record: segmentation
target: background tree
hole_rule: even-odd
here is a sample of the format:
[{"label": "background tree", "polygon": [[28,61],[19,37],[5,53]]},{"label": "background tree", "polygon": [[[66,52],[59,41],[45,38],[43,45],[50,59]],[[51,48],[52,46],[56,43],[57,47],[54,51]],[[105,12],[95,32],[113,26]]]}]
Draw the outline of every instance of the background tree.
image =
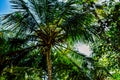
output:
[{"label": "background tree", "polygon": [[[99,13],[98,25],[95,26],[98,28],[99,33],[99,37],[93,45],[93,55],[92,55],[94,59],[95,61],[96,59],[95,65],[97,66],[96,68],[97,70],[95,70],[100,73],[98,73],[98,78],[101,79],[103,79],[101,78],[102,76],[104,80],[105,79],[112,80],[116,79],[114,80],[119,80],[119,76],[118,78],[120,72],[118,71],[119,69],[119,60],[118,56],[120,55],[119,50],[119,17],[118,19],[119,15],[119,7],[120,3],[115,1],[106,1],[102,3],[103,7],[102,9],[99,9],[95,12]],[[101,72],[97,71],[98,70],[100,69],[101,66],[102,68]],[[105,69],[106,71],[106,73],[102,71],[103,70]],[[99,74],[103,73],[102,74],[102,75]],[[99,68],[97,68],[98,66]],[[96,75],[93,76],[96,76],[97,77]],[[116,76],[117,74],[117,78]]]}]

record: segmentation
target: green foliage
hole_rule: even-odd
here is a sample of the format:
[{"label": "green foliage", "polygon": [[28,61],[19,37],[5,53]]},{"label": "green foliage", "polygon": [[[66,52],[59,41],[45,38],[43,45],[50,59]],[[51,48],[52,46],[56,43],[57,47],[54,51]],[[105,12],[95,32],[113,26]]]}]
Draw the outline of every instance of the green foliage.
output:
[{"label": "green foliage", "polygon": [[[81,1],[77,0],[67,0],[66,2],[62,1],[54,0],[28,0],[27,2],[24,0],[11,0],[12,6],[13,9],[17,9],[12,13],[8,14],[2,17],[2,29],[0,32],[0,80],[45,80],[48,78],[51,80],[50,77],[54,80],[58,79],[63,80],[115,80],[119,80],[120,72],[119,70],[120,66],[120,36],[119,38],[120,32],[120,18],[119,14],[120,2],[116,2],[111,0],[110,1],[106,1],[101,4],[96,4],[96,1],[92,0],[88,1],[84,0]],[[84,55],[73,49],[73,45],[79,41],[90,43],[92,49],[92,53],[91,57],[87,57]],[[52,73],[48,72],[52,70]]]}]

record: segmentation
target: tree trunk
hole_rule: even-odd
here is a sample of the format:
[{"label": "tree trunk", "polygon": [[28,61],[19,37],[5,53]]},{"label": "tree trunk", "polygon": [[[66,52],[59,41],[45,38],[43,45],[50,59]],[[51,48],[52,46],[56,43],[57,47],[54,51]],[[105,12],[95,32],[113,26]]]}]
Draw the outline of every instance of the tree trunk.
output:
[{"label": "tree trunk", "polygon": [[52,47],[48,47],[46,55],[47,66],[48,74],[48,80],[52,80],[52,69],[51,56],[51,50],[50,52],[51,48]]}]

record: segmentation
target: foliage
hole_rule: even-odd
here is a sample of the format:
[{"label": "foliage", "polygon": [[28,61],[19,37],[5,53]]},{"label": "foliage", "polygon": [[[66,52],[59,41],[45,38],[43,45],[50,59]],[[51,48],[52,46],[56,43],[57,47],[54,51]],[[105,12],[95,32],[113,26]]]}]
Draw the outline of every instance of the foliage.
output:
[{"label": "foliage", "polygon": [[[30,79],[37,80],[54,80],[58,79],[63,80],[105,80],[119,80],[120,72],[119,70],[120,66],[120,40],[119,36],[120,30],[119,26],[120,26],[119,14],[120,2],[116,2],[112,0],[103,2],[102,4],[98,4],[93,0],[88,1],[82,0],[83,1],[75,0],[68,0],[64,1],[54,0],[27,0],[29,1],[21,0],[11,0],[12,6],[13,9],[17,9],[15,11],[2,17],[2,29],[0,33],[0,75],[1,73],[0,79],[3,80],[32,80]],[[92,53],[90,57],[84,55],[74,49],[73,46],[77,41],[84,42],[91,45]]]},{"label": "foliage", "polygon": [[[102,11],[103,11],[103,14],[99,15],[102,17],[98,19],[100,20],[99,21],[98,25],[103,28],[99,31],[100,38],[95,40],[97,41],[92,45],[93,47],[93,58],[96,60],[95,65],[97,64],[97,66],[101,67],[105,67],[105,68],[107,72],[108,76],[105,76],[106,73],[102,74],[103,78],[106,79],[108,78],[108,80],[110,79],[111,80],[115,80],[119,79],[119,76],[115,77],[115,75],[119,75],[119,67],[120,69],[119,62],[119,55],[120,57],[119,48],[119,26],[118,28],[119,24],[119,11],[118,13],[119,8],[118,5],[120,4],[119,2],[109,1],[103,3],[104,7]],[[100,74],[99,75],[100,77]]]}]

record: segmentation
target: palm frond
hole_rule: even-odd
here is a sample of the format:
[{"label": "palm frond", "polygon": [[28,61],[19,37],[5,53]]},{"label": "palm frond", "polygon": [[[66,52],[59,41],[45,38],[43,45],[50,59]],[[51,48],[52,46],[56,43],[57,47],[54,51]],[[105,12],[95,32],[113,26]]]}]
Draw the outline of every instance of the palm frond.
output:
[{"label": "palm frond", "polygon": [[33,18],[32,19],[28,13],[20,12],[15,12],[11,14],[9,14],[5,16],[4,17],[3,25],[6,26],[4,28],[8,29],[15,32],[16,33],[18,34],[16,35],[22,34],[20,35],[24,35],[24,33],[28,33],[27,34],[32,32],[35,31],[36,26],[34,21]]},{"label": "palm frond", "polygon": [[28,11],[27,5],[26,7],[27,3],[23,0],[16,0],[18,1],[14,0],[10,0],[10,4],[11,3],[13,4],[11,5],[13,9],[22,10],[23,10],[27,9]]},{"label": "palm frond", "polygon": [[[61,27],[65,30],[67,38],[68,37],[70,37],[74,40],[79,40],[80,38],[85,40],[92,41],[93,41],[92,33],[90,32],[91,31],[86,28],[89,27],[90,27],[90,23],[92,22],[92,18],[91,14],[90,14],[84,13],[86,14],[76,14],[72,17],[68,18]],[[90,18],[89,19],[89,20],[86,19]]]},{"label": "palm frond", "polygon": [[[75,51],[72,50],[71,52],[71,50],[66,48],[62,49],[62,47],[58,47],[56,46],[55,52],[52,53],[54,53],[52,57],[53,63],[54,61],[53,65],[55,69],[52,69],[56,72],[57,70],[57,73],[54,73],[54,74],[55,76],[53,77],[57,77],[57,75],[55,75],[56,74],[60,75],[59,76],[58,78],[63,79],[64,77],[65,76],[66,76],[68,80],[70,79],[81,80],[84,78],[86,80],[90,80],[89,76],[85,73],[83,68],[81,66],[82,60],[83,62],[84,57],[78,54],[79,53],[75,54]],[[76,61],[76,59],[78,60],[80,61]]]}]

